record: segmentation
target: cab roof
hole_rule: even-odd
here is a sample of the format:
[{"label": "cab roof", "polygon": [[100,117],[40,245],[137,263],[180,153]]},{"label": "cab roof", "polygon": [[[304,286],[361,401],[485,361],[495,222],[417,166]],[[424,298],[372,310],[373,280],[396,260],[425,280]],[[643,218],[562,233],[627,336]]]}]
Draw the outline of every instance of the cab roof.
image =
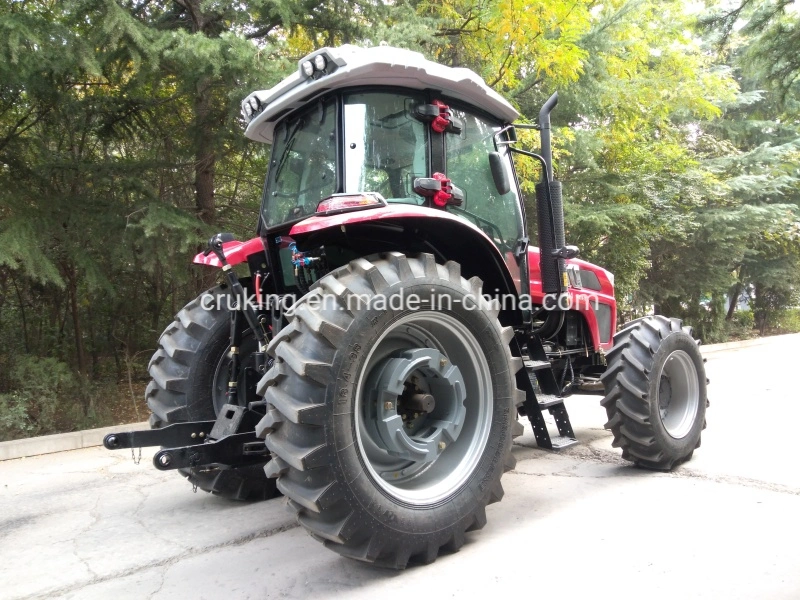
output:
[{"label": "cab roof", "polygon": [[[275,126],[282,117],[306,105],[315,98],[334,89],[358,86],[394,86],[420,90],[429,89],[438,90],[444,95],[458,99],[483,110],[505,122],[513,122],[518,116],[516,109],[482,80],[478,75],[469,69],[448,67],[426,59],[421,53],[388,46],[365,48],[352,45],[345,45],[334,48],[322,48],[299,60],[297,71],[270,89],[253,92],[242,101],[242,114],[247,122],[245,135],[255,141],[271,143]],[[325,64],[321,70],[315,64]]]}]

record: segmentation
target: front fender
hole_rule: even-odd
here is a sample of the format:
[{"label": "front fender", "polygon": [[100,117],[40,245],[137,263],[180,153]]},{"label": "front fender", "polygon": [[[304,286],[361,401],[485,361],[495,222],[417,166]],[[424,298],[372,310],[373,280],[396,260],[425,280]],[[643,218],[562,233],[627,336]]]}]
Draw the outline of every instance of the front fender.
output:
[{"label": "front fender", "polygon": [[[244,242],[238,241],[234,241],[223,243],[223,252],[227,261],[231,266],[246,262],[249,256],[258,253],[264,253],[264,247],[261,238],[254,238]],[[205,255],[199,252],[194,258],[192,262],[197,264],[221,268],[221,264],[217,256],[212,253]]]}]

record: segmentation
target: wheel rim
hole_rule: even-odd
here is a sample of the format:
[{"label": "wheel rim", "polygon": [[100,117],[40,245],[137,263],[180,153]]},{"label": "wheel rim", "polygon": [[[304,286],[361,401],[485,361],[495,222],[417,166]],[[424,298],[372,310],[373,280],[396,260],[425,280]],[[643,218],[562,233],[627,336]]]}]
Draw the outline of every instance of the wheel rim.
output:
[{"label": "wheel rim", "polygon": [[659,377],[658,400],[659,414],[663,425],[669,435],[676,439],[684,438],[693,427],[699,404],[699,388],[697,370],[692,358],[685,352],[681,350],[676,350],[668,355],[664,363]]},{"label": "wheel rim", "polygon": [[492,421],[491,384],[488,364],[478,341],[463,323],[452,316],[433,312],[420,312],[405,316],[392,323],[372,347],[360,375],[356,396],[355,425],[358,449],[369,475],[383,490],[396,499],[414,505],[428,505],[442,501],[462,487],[476,468],[486,446]]}]

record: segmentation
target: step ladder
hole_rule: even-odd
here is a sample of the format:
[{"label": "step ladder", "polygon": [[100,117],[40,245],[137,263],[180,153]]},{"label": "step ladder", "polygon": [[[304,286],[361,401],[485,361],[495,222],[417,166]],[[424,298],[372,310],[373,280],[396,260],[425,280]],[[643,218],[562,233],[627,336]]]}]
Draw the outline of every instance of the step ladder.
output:
[{"label": "step ladder", "polygon": [[[525,373],[527,398],[521,409],[531,422],[537,445],[541,448],[556,450],[564,449],[578,443],[573,431],[564,402],[565,398],[559,393],[556,377],[542,346],[530,348],[534,355],[539,355],[540,359],[529,358],[523,360]],[[548,411],[554,418],[559,435],[551,436],[544,418],[543,410]]]}]

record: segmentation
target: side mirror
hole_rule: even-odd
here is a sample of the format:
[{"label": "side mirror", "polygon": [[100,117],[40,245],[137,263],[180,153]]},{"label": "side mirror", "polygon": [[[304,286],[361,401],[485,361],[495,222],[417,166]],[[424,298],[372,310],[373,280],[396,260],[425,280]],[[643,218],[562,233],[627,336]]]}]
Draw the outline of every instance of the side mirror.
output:
[{"label": "side mirror", "polygon": [[506,195],[511,189],[507,170],[504,165],[502,156],[497,152],[491,152],[489,155],[489,161],[492,175],[496,189],[500,195]]}]

